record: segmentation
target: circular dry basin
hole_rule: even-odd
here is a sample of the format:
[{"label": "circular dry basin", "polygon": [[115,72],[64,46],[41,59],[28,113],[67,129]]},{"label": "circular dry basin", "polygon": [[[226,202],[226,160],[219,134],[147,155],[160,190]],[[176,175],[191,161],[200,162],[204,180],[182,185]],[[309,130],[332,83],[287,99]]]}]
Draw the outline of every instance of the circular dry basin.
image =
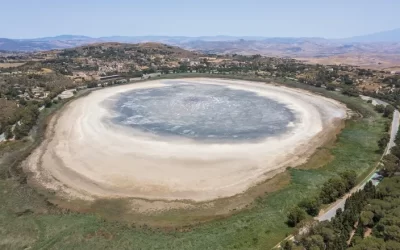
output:
[{"label": "circular dry basin", "polygon": [[33,174],[33,178],[48,188],[60,191],[71,196],[83,198],[101,198],[130,197],[163,200],[183,200],[203,201],[236,195],[289,166],[293,167],[302,163],[326,140],[326,135],[337,129],[333,126],[346,117],[346,107],[336,101],[301,90],[267,84],[244,81],[196,78],[176,80],[158,80],[103,89],[91,93],[70,103],[56,116],[52,118],[44,141],[27,160],[27,166]]}]

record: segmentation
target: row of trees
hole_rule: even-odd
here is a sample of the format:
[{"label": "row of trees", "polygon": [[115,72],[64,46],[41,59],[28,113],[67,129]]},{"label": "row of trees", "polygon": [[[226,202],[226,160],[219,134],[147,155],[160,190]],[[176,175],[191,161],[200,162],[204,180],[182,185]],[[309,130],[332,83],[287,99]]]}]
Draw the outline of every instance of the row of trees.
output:
[{"label": "row of trees", "polygon": [[[370,182],[368,182],[363,190],[361,190],[355,193],[349,198],[346,201],[344,210],[340,209],[337,212],[335,217],[330,221],[316,222],[310,225],[306,233],[295,236],[296,244],[289,241],[282,243],[281,247],[285,250],[299,249],[314,250],[330,250],[347,249],[349,246],[349,240],[354,232],[356,230],[360,220],[364,221],[366,216],[365,215],[361,216],[363,208],[368,204],[368,199],[372,199],[377,196],[375,186]],[[357,243],[353,243],[355,246]]]},{"label": "row of trees", "polygon": [[303,220],[307,218],[307,214],[314,217],[318,215],[322,204],[328,204],[333,202],[337,199],[341,197],[348,192],[355,186],[356,182],[357,174],[353,171],[349,170],[339,174],[337,177],[333,177],[324,183],[318,196],[310,197],[303,200],[296,206],[292,208],[288,214],[287,225],[294,227]]},{"label": "row of trees", "polygon": [[[330,221],[316,222],[309,224],[307,230],[303,231],[304,233],[295,237],[295,243],[287,240],[280,245],[284,250],[304,249],[308,250],[315,249],[333,250],[340,249],[363,250],[391,250],[400,249],[400,176],[398,175],[400,172],[400,146],[395,146],[391,149],[391,153],[385,156],[382,161],[380,173],[386,177],[377,188],[370,181],[365,185],[364,189],[356,192],[346,200],[345,206],[344,210],[339,209],[334,217]],[[321,190],[319,203],[318,199],[310,198],[303,201],[297,207],[292,210],[297,212],[291,215],[292,219],[300,218],[296,224],[302,219],[306,219],[306,212],[311,215],[316,215],[319,211],[318,206],[320,203],[329,202],[342,193],[354,186],[356,177],[354,172],[344,172],[339,176],[343,183],[339,183],[339,178],[333,178],[325,183]],[[400,145],[400,132],[398,132],[395,139],[395,144]]]},{"label": "row of trees", "polygon": [[375,108],[375,109],[378,113],[382,113],[384,117],[391,118],[395,109],[392,105],[386,105],[386,106],[381,104],[380,105],[376,105]]},{"label": "row of trees", "polygon": [[[386,123],[386,130],[384,134],[381,138],[382,139],[378,140],[379,153],[383,153],[387,146],[390,140],[390,136],[389,132],[390,128],[390,124],[388,123]],[[374,108],[377,112],[382,114],[383,116],[384,117],[389,118],[391,119],[393,117],[394,107],[390,105],[376,105]],[[369,100],[369,102],[372,102],[372,100]]]},{"label": "row of trees", "polygon": [[395,141],[394,141],[396,145],[390,149],[390,153],[384,156],[381,163],[380,174],[386,177],[390,177],[395,175],[398,172],[400,172],[400,131],[398,131],[395,138]]}]

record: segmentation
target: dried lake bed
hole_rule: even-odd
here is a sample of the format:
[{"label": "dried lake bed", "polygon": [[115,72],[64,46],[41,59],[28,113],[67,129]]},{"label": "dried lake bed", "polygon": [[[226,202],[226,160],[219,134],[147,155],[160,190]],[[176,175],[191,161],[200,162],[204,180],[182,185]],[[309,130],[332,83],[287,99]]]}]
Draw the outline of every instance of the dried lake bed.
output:
[{"label": "dried lake bed", "polygon": [[337,131],[337,126],[347,115],[346,106],[338,102],[303,90],[247,81],[194,78],[174,80],[157,80],[97,90],[68,104],[56,115],[51,118],[46,134],[46,138],[25,162],[25,168],[32,173],[32,179],[41,185],[70,197],[85,199],[106,198],[139,198],[149,200],[188,200],[200,202],[236,195],[290,167],[294,167],[305,162],[327,139],[326,135]]}]

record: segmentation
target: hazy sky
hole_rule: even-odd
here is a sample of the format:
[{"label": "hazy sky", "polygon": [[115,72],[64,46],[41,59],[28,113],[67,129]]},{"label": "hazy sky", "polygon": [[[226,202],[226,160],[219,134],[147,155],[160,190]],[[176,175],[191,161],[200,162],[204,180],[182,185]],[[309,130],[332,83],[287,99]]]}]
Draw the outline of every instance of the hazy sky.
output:
[{"label": "hazy sky", "polygon": [[17,38],[28,38],[68,34],[94,36],[103,36],[120,35],[125,36],[148,35],[181,35],[188,36],[223,35],[285,37],[316,37],[339,38],[371,33],[400,27],[400,0],[394,0],[246,0],[107,0],[0,0],[0,37]]}]

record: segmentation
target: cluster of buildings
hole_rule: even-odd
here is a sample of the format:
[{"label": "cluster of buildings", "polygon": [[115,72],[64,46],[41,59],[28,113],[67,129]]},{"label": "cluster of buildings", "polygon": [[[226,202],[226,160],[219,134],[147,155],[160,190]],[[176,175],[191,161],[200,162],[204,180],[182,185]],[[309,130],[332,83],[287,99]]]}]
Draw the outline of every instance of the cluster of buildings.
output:
[{"label": "cluster of buildings", "polygon": [[50,91],[46,91],[43,87],[23,88],[18,84],[16,84],[12,87],[19,92],[18,97],[21,99],[28,100],[37,99],[41,100],[45,99],[50,95]]}]

